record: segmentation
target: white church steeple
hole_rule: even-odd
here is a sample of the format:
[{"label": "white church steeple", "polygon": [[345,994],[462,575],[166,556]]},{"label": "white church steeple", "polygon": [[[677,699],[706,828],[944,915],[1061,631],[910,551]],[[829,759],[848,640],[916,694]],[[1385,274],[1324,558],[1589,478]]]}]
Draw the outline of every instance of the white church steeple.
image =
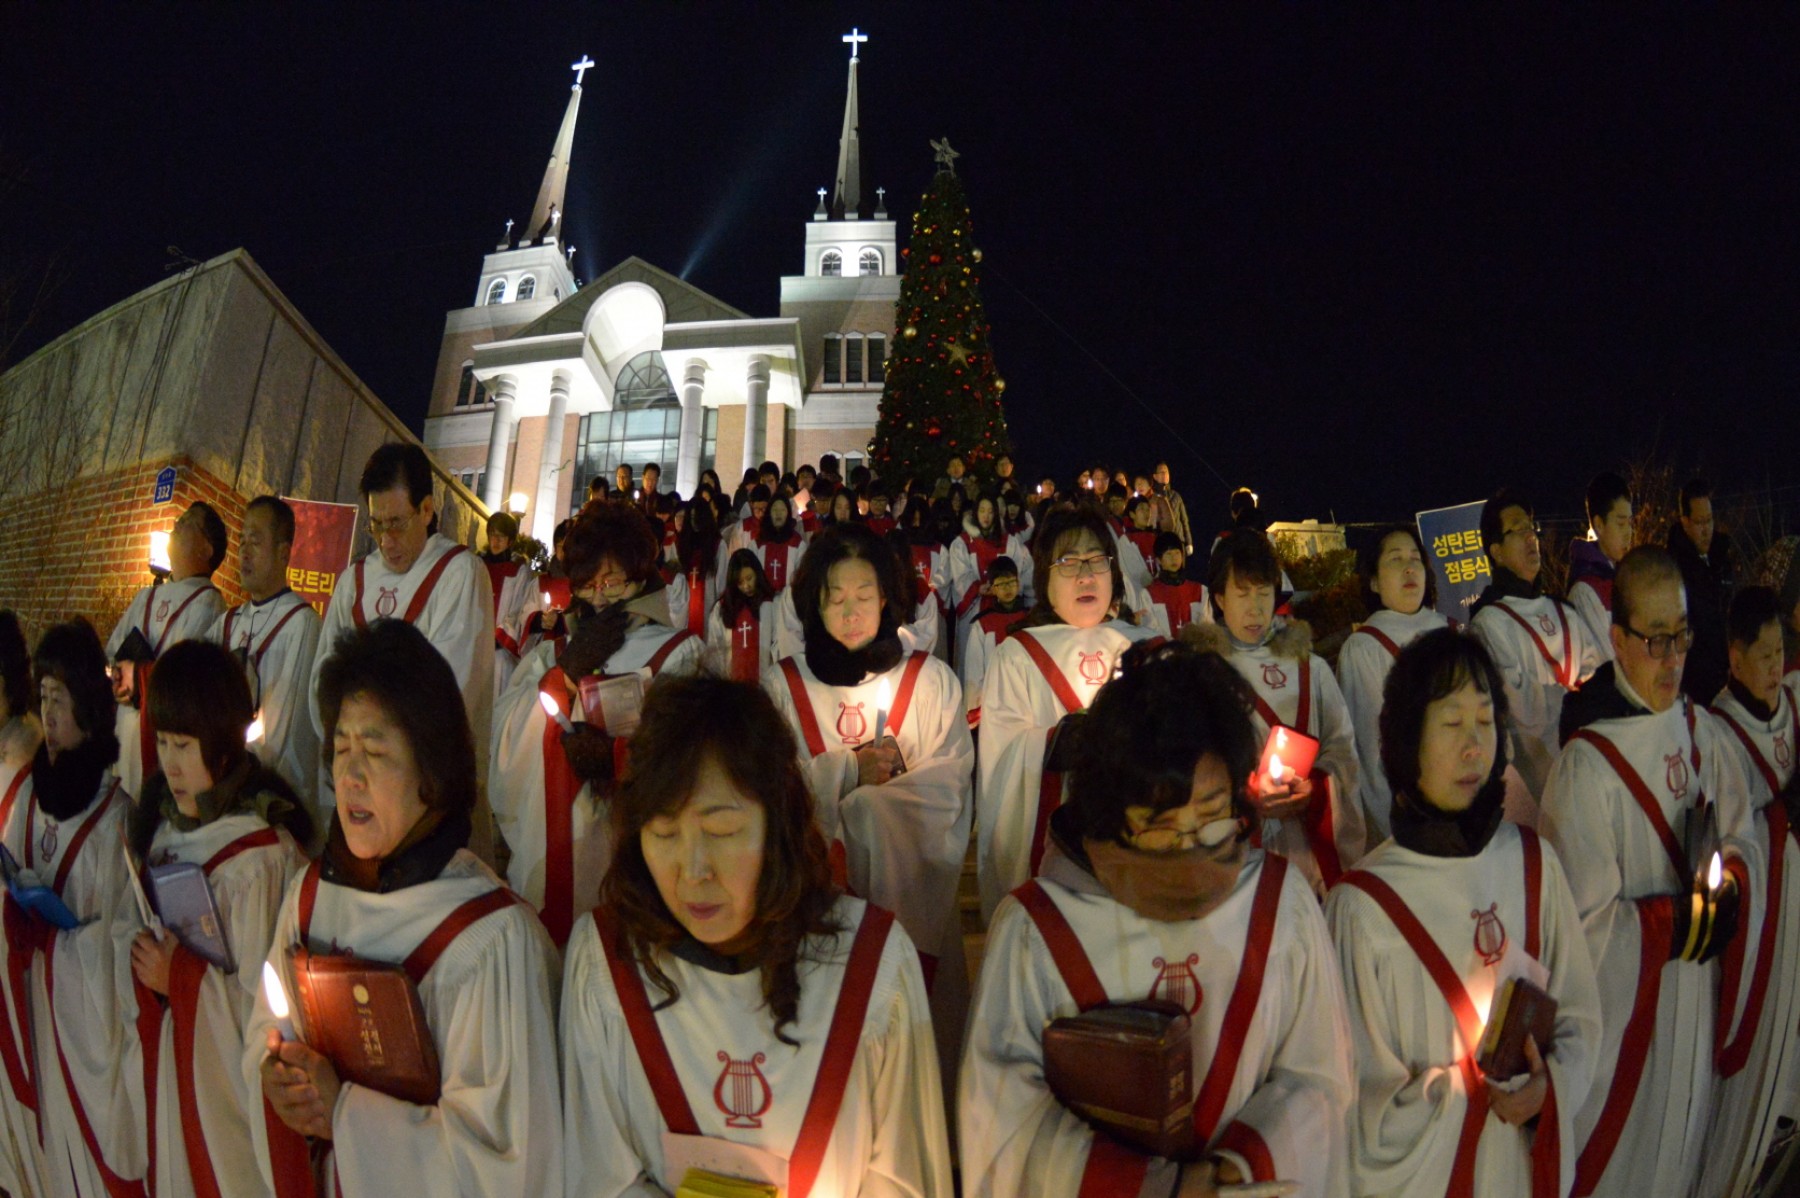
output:
[{"label": "white church steeple", "polygon": [[840,142],[835,191],[831,208],[833,219],[859,220],[862,188],[857,84],[860,45],[868,41],[868,36],[855,27],[841,39],[851,47],[846,104]]},{"label": "white church steeple", "polygon": [[525,227],[526,238],[544,243],[557,243],[563,235],[561,222],[570,157],[582,92],[581,80],[586,71],[596,66],[591,58],[585,55],[571,67],[577,74],[560,128],[530,218]]},{"label": "white church steeple", "polygon": [[834,189],[819,188],[819,201],[807,230],[804,277],[831,279],[898,275],[895,232],[885,207],[885,188],[877,188],[874,212],[867,211],[860,144],[859,81],[860,49],[870,38],[857,27],[840,39],[851,47],[849,70]]}]

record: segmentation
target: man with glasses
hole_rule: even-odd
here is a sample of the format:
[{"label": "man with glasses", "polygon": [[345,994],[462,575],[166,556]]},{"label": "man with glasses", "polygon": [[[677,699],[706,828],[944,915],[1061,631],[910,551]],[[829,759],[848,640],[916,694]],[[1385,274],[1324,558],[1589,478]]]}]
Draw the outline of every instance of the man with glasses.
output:
[{"label": "man with glasses", "polygon": [[[1564,696],[1585,682],[1601,664],[1603,655],[1576,610],[1542,591],[1540,579],[1542,560],[1541,543],[1532,505],[1520,494],[1505,488],[1485,503],[1480,520],[1481,535],[1493,579],[1476,601],[1471,627],[1484,641],[1499,670],[1507,696],[1513,740],[1512,762],[1533,803],[1539,798],[1558,748],[1557,732]],[[1536,824],[1536,811],[1520,811],[1516,802],[1509,807],[1509,816]]]},{"label": "man with glasses", "polygon": [[[383,618],[400,618],[420,629],[450,665],[457,679],[475,743],[479,778],[485,778],[493,689],[495,611],[487,573],[478,556],[438,532],[430,460],[417,444],[392,442],[379,446],[369,457],[359,484],[377,550],[358,560],[340,580],[327,610],[311,681],[314,731],[324,730],[316,696],[320,670],[340,636]],[[478,805],[470,848],[485,860],[492,859],[492,841],[485,796]],[[331,793],[328,770],[321,775],[321,798]]]},{"label": "man with glasses", "polygon": [[1683,483],[1678,496],[1678,521],[1668,532],[1667,547],[1680,569],[1686,587],[1695,640],[1683,677],[1684,691],[1698,702],[1707,703],[1724,687],[1729,673],[1725,617],[1736,578],[1736,563],[1729,538],[1718,533],[1711,486],[1705,479],[1695,478]]},{"label": "man with glasses", "polygon": [[226,612],[213,623],[206,636],[230,650],[246,671],[256,716],[251,728],[250,747],[262,764],[280,774],[310,805],[315,833],[321,843],[331,815],[317,801],[319,741],[306,707],[322,619],[309,603],[289,588],[287,574],[296,528],[294,509],[274,495],[260,495],[247,506],[239,542],[240,582],[248,600]]},{"label": "man with glasses", "polygon": [[[1707,1137],[1716,1081],[1714,1033],[1719,958],[1736,933],[1740,889],[1751,879],[1745,863],[1762,860],[1752,846],[1748,795],[1720,721],[1682,694],[1682,673],[1694,637],[1679,567],[1664,549],[1643,545],[1624,555],[1614,578],[1611,635],[1614,658],[1565,703],[1561,720],[1567,744],[1549,776],[1543,798],[1543,830],[1565,866],[1599,982],[1603,1036],[1593,1086],[1575,1118],[1577,1161],[1574,1193],[1604,1195],[1693,1194],[1700,1169],[1714,1146]],[[1715,880],[1709,868],[1716,852],[1723,867]]]}]

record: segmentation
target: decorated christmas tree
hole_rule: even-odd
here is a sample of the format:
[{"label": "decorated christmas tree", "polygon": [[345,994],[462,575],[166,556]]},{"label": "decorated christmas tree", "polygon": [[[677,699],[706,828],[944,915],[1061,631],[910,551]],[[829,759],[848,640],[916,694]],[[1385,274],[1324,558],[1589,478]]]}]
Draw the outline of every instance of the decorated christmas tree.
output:
[{"label": "decorated christmas tree", "polygon": [[887,370],[872,451],[876,472],[891,481],[914,477],[930,482],[944,475],[950,457],[960,455],[972,474],[991,478],[994,459],[1011,451],[1002,403],[1005,381],[997,374],[979,285],[982,251],[977,247],[966,195],[952,163],[958,155],[945,140],[932,142],[940,167],[913,217],[896,311],[897,330]]}]

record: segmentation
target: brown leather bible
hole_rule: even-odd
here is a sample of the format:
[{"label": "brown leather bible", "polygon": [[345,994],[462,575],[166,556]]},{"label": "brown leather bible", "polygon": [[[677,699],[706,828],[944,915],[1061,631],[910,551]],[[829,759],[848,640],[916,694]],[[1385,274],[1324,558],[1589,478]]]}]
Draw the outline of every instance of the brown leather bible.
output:
[{"label": "brown leather bible", "polygon": [[293,950],[293,972],[297,982],[307,1044],[331,1061],[341,1080],[365,1086],[398,1099],[420,1105],[436,1105],[441,1093],[440,1061],[416,988],[403,966],[340,955],[314,954],[298,947]]},{"label": "brown leather bible", "polygon": [[1529,1066],[1525,1053],[1525,1041],[1528,1036],[1535,1040],[1541,1052],[1545,1052],[1553,1039],[1558,1002],[1541,988],[1522,978],[1515,977],[1507,980],[1494,1002],[1487,1027],[1482,1036],[1476,1062],[1484,1074],[1502,1080],[1529,1073]]},{"label": "brown leather bible", "polygon": [[1058,1101],[1096,1129],[1133,1148],[1169,1159],[1188,1159],[1194,1155],[1191,1025],[1185,1010],[1171,1002],[1145,1001],[1101,1007],[1050,1022],[1043,1036],[1045,1080]]}]

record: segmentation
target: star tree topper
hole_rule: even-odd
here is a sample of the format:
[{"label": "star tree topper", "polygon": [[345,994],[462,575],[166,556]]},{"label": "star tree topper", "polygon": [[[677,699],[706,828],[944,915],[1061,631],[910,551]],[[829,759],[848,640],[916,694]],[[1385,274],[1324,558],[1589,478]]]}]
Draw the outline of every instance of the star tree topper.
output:
[{"label": "star tree topper", "polygon": [[935,161],[946,170],[954,175],[954,159],[961,156],[960,152],[953,150],[947,138],[931,140],[930,144],[935,153]]}]

